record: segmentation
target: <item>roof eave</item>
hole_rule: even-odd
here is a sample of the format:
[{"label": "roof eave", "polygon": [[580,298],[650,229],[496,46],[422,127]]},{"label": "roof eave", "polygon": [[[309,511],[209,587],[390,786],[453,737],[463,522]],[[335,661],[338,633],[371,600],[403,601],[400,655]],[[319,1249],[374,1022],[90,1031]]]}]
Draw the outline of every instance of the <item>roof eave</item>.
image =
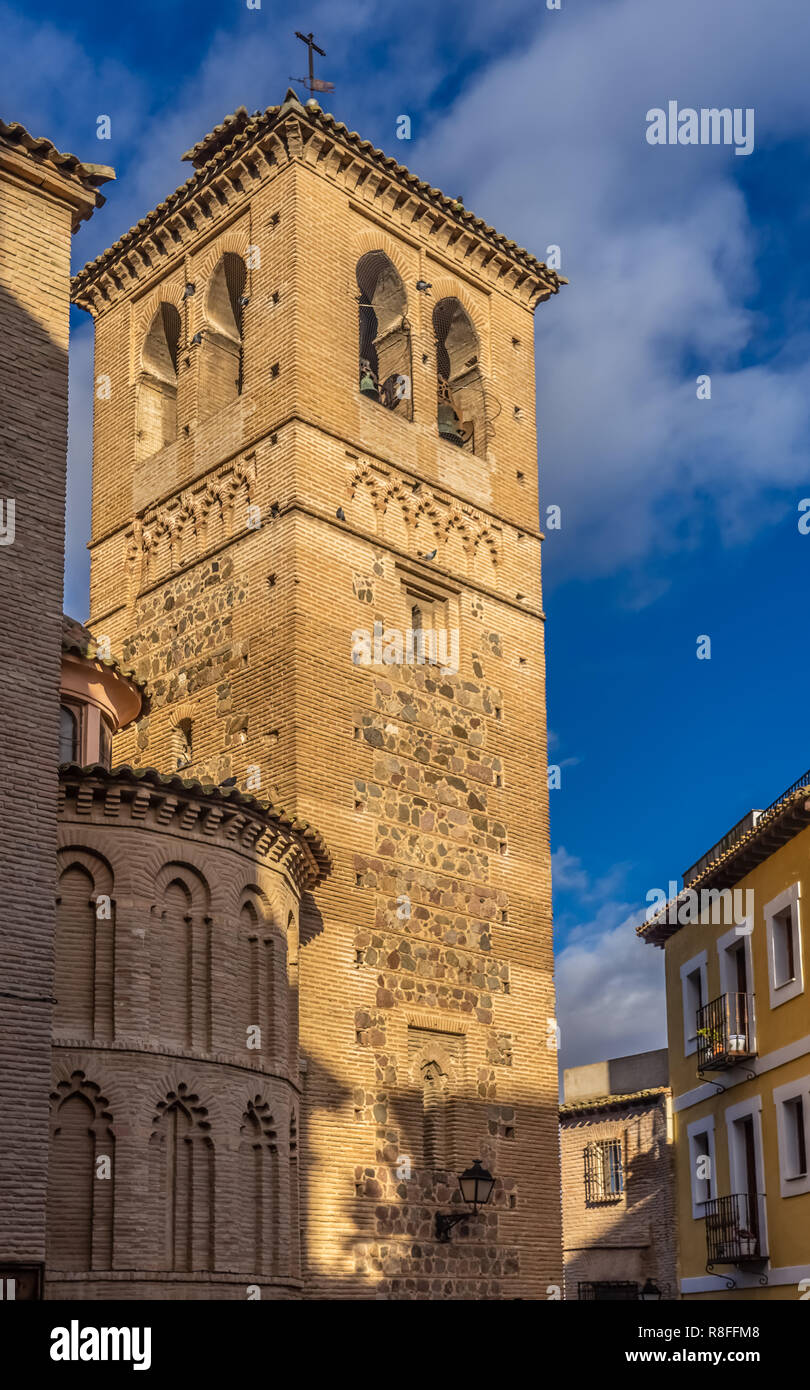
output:
[{"label": "roof eave", "polygon": [[116,781],[152,787],[157,793],[182,792],[211,805],[220,805],[232,810],[240,808],[296,839],[313,867],[306,886],[313,887],[328,875],[333,865],[332,857],[322,835],[312,825],[268,801],[263,801],[234,787],[224,788],[214,784],[205,784],[196,779],[182,778],[176,773],[163,773],[152,767],[137,767],[124,763],[108,768],[101,764],[84,766],[74,763],[62,763],[59,770],[61,780],[98,778],[100,786]]},{"label": "roof eave", "polygon": [[[750,872],[810,825],[810,786],[799,788],[769,814],[763,815],[755,827],[739,840],[724,854],[710,864],[647,922],[636,928],[636,934],[647,943],[663,947],[669,938],[686,925],[702,925],[698,922],[681,922],[677,920],[679,901],[692,891],[710,890],[723,891],[733,887]],[[673,907],[676,920],[670,921]]]},{"label": "roof eave", "polygon": [[629,1105],[641,1105],[657,1103],[663,1097],[670,1093],[670,1086],[661,1086],[657,1087],[644,1088],[636,1092],[582,1099],[582,1101],[564,1102],[559,1106],[560,1117],[565,1118],[582,1115],[590,1111],[597,1111],[614,1108],[623,1108]]},{"label": "roof eave", "polygon": [[[457,202],[412,174],[408,169],[336,120],[316,104],[304,106],[290,88],[284,103],[249,118],[243,107],[236,112],[238,119],[228,118],[182,157],[195,163],[195,173],[166,199],[131,228],[106,251],[79,271],[71,283],[73,298],[80,305],[91,283],[124,254],[144,231],[152,230],[173,211],[184,195],[189,197],[209,179],[214,171],[220,172],[227,160],[222,158],[234,147],[234,152],[244,153],[252,141],[265,138],[291,120],[308,124],[311,130],[322,129],[343,143],[349,152],[383,166],[390,177],[395,178],[410,192],[439,207],[444,215],[454,219],[470,233],[490,245],[524,271],[528,271],[541,282],[542,288],[534,297],[533,308],[557,292],[568,280],[466,209],[457,210]],[[229,127],[229,122],[239,127],[234,131]]]}]

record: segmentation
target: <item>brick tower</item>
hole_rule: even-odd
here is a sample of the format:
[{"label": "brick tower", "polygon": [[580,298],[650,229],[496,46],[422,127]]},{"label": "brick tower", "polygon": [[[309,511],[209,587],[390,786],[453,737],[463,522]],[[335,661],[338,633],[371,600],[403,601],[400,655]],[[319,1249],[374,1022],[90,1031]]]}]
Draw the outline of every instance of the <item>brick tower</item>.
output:
[{"label": "brick tower", "polygon": [[[151,685],[151,714],[116,738],[113,759],[240,787],[319,827],[333,858],[333,872],[302,902],[300,933],[301,1224],[307,1297],[543,1297],[561,1278],[558,1145],[532,312],[560,287],[556,273],[292,91],[282,105],[251,116],[242,108],[188,152],[193,177],[75,278],[74,297],[97,321],[90,625]],[[460,1211],[456,1175],[478,1156],[498,1179],[488,1207],[438,1240],[436,1212]]]}]

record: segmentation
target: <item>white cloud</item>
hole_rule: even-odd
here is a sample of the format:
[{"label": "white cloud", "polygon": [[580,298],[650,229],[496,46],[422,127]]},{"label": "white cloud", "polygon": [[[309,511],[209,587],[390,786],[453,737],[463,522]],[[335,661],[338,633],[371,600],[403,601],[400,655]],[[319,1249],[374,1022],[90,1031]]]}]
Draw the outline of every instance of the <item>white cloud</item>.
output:
[{"label": "white cloud", "polygon": [[33,7],[30,16],[14,11],[9,5],[0,3],[0,30],[3,40],[0,56],[0,83],[3,120],[22,122],[34,136],[47,136],[60,150],[73,152],[88,162],[111,165],[113,142],[97,139],[97,116],[104,114],[113,116],[115,138],[122,142],[132,137],[144,93],[140,79],[114,57],[95,59],[71,33],[68,25],[56,25],[47,21]]},{"label": "white cloud", "polygon": [[[746,305],[757,286],[753,266],[762,247],[736,179],[786,140],[805,140],[810,123],[810,88],[805,73],[810,17],[805,0],[780,0],[777,11],[754,0],[684,0],[663,7],[644,0],[589,0],[553,13],[513,0],[504,7],[450,3],[444,11],[415,0],[407,44],[390,39],[390,8],[378,0],[315,0],[310,23],[328,35],[322,69],[338,86],[332,109],[429,180],[464,196],[469,207],[542,256],[550,243],[560,243],[571,285],[537,312],[538,386],[544,500],[562,505],[563,527],[546,541],[547,566],[556,579],[632,573],[634,606],[655,601],[668,582],[661,559],[697,547],[716,529],[727,544],[739,543],[764,524],[776,524],[805,492],[810,431],[810,371],[805,350],[794,345],[762,365],[740,365],[762,329]],[[279,99],[302,60],[277,42],[278,6],[266,3],[262,11],[242,12],[211,35],[205,59],[193,67],[178,64],[173,90],[149,92],[117,62],[95,62],[67,32],[12,16],[14,41],[5,50],[30,52],[46,78],[33,97],[29,72],[5,62],[4,95],[17,114],[60,142],[66,122],[78,154],[114,161],[116,149],[95,141],[95,112],[113,104],[114,129],[126,138],[126,169],[106,208],[79,232],[74,250],[77,265],[110,243],[189,174],[178,155],[237,105],[260,106]],[[755,107],[757,148],[746,160],[726,148],[657,148],[645,144],[645,111],[674,98],[682,104]],[[416,137],[455,74],[445,32],[447,15],[464,24],[457,62],[468,65],[459,97],[448,103],[429,134],[406,144],[395,140],[396,114],[413,110]],[[358,42],[375,34],[373,81],[356,61]],[[697,401],[694,377],[701,370],[712,374],[712,401]],[[503,56],[510,19],[521,24],[525,41]]]},{"label": "white cloud", "polygon": [[561,1032],[560,1069],[666,1046],[666,1021],[663,952],[642,942],[633,930],[644,918],[643,910],[632,910],[628,903],[605,902],[588,924],[576,929],[556,955],[557,1021]]},{"label": "white cloud", "polygon": [[586,892],[590,882],[589,878],[579,858],[571,854],[562,846],[553,852],[551,857],[552,879],[556,891]]},{"label": "white cloud", "polygon": [[[634,928],[644,919],[645,910],[623,900],[620,894],[630,866],[621,862],[595,880],[585,868],[580,858],[560,846],[552,855],[552,880],[555,897],[555,918],[557,934],[564,933],[564,945],[556,951],[557,1021],[561,1031],[560,1064],[563,1068],[664,1046],[666,1042],[663,953],[637,939]],[[560,894],[577,902],[579,914],[571,928],[571,911],[559,912],[556,905]]]},{"label": "white cloud", "polygon": [[552,880],[555,893],[575,893],[581,902],[589,904],[598,901],[609,901],[619,891],[626,877],[629,865],[625,863],[614,865],[608,873],[594,881],[578,857],[569,853],[564,846],[560,846],[551,856]]},{"label": "white cloud", "polygon": [[[802,0],[782,0],[776,24],[772,7],[738,0],[682,0],[676,5],[650,5],[648,0],[603,2],[554,15],[522,53],[492,65],[436,127],[422,155],[433,181],[466,188],[467,204],[542,256],[548,244],[559,243],[571,285],[538,311],[538,377],[544,498],[563,508],[563,528],[553,538],[556,577],[608,575],[699,543],[715,524],[727,544],[746,539],[763,520],[762,494],[769,489],[794,489],[806,473],[810,399],[810,371],[806,358],[741,366],[741,353],[755,344],[759,326],[745,305],[756,284],[752,267],[760,245],[737,181],[747,161],[728,148],[656,148],[645,144],[645,111],[675,98],[682,105],[755,107],[756,147],[749,160],[766,160],[781,140],[806,140],[810,102],[804,59],[810,37],[810,11]],[[697,401],[695,375],[712,374],[712,401]],[[641,582],[637,602],[652,601],[662,586]],[[700,364],[686,376],[683,361]]]}]

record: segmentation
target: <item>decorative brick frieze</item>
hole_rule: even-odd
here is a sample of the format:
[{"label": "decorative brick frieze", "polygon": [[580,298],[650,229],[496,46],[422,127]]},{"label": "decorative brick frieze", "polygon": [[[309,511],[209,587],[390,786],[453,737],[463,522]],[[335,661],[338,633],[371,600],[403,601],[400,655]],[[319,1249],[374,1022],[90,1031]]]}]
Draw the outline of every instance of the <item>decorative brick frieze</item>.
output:
[{"label": "decorative brick frieze", "polygon": [[[301,897],[328,870],[329,862],[321,837],[297,818],[236,793],[127,769],[61,769],[50,1182],[48,1203],[48,1296],[75,1296],[74,1271],[88,1275],[94,1297],[124,1268],[146,1288],[152,1271],[177,1276],[165,1288],[168,1297],[212,1296],[220,1275],[225,1281],[240,1271],[244,1297],[249,1284],[267,1285],[267,1297],[288,1297],[301,1286],[298,1248],[298,911]],[[85,1170],[88,1113],[93,1144],[92,1198]],[[202,1270],[209,1281],[209,1294],[196,1289],[191,1276]],[[116,1296],[138,1296],[138,1285]]]}]

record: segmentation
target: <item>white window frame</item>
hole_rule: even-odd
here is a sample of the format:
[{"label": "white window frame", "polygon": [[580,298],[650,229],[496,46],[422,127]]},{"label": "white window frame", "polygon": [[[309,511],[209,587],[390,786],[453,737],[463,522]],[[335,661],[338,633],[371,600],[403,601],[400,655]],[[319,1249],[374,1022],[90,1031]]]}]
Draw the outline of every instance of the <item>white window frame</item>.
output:
[{"label": "white window frame", "polygon": [[[780,1194],[783,1198],[810,1193],[810,1074],[772,1089],[776,1112],[777,1138],[779,1161],[780,1185]],[[787,1172],[787,1137],[784,1107],[786,1103],[799,1097],[802,1097],[804,1108],[804,1132],[808,1171],[804,1177],[790,1177]]]},{"label": "white window frame", "polygon": [[701,979],[701,988],[704,1007],[709,1002],[708,995],[708,972],[707,968],[708,954],[705,949],[699,954],[683,964],[680,968],[680,974],[682,989],[682,1006],[684,1045],[684,1055],[688,1056],[697,1052],[697,1032],[695,1027],[695,1034],[691,1039],[689,1035],[688,1008],[688,992],[687,977],[700,969]]},{"label": "white window frame", "polygon": [[734,1123],[751,1115],[753,1122],[755,1161],[759,1202],[758,1214],[762,1249],[768,1251],[766,1187],[761,1115],[762,1109],[762,1097],[757,1094],[727,1108],[724,1113],[727,1133],[727,1149],[729,1166],[730,1196],[747,1191],[747,1177],[735,1138]]},{"label": "white window frame", "polygon": [[[766,927],[770,1008],[773,1009],[804,992],[800,899],[802,886],[797,881],[765,905],[763,909]],[[790,907],[793,936],[793,951],[795,978],[781,985],[776,985],[775,966],[774,923],[775,916]]]},{"label": "white window frame", "polygon": [[752,1051],[756,1051],[755,987],[754,979],[752,939],[754,925],[752,916],[747,915],[743,921],[719,938],[716,943],[718,955],[720,990],[721,995],[736,993],[736,977],[731,979],[729,948],[743,940],[749,994],[752,1000],[752,1007],[749,1019],[749,1044]]},{"label": "white window frame", "polygon": [[710,1201],[718,1195],[717,1186],[715,1131],[715,1116],[711,1114],[692,1122],[687,1127],[688,1150],[690,1165],[690,1183],[693,1220],[704,1219],[706,1212],[706,1202],[699,1200],[697,1196],[697,1185],[696,1164],[697,1154],[695,1141],[698,1134],[706,1134],[708,1139],[711,1176],[709,1180]]}]

